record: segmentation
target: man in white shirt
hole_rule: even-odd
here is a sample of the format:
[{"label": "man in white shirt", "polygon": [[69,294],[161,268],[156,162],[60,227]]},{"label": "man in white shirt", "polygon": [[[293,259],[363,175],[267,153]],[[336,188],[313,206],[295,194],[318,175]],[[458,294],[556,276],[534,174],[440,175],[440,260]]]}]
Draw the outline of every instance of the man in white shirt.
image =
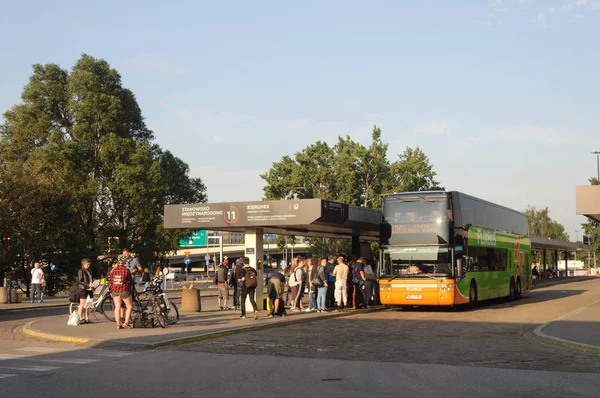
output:
[{"label": "man in white shirt", "polygon": [[43,270],[41,268],[39,263],[35,263],[33,268],[31,272],[32,273],[31,286],[31,303],[35,303],[36,295],[37,294],[38,303],[43,303],[42,294],[42,284],[44,276]]}]

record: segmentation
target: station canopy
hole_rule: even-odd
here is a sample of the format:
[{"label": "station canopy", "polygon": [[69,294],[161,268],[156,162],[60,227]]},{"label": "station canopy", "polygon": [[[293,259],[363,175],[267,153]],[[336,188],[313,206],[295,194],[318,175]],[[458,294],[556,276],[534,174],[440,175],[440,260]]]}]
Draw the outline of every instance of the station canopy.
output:
[{"label": "station canopy", "polygon": [[174,205],[166,205],[164,209],[164,228],[176,228],[233,231],[243,232],[253,228],[262,228],[265,234],[295,235],[311,237],[351,238],[358,235],[363,239],[377,240],[380,233],[381,211],[321,199],[299,199],[291,200],[213,203],[209,203]]},{"label": "station canopy", "polygon": [[588,251],[590,246],[582,245],[577,243],[566,241],[541,237],[530,235],[531,242],[531,246],[533,250],[548,250],[571,251]]}]

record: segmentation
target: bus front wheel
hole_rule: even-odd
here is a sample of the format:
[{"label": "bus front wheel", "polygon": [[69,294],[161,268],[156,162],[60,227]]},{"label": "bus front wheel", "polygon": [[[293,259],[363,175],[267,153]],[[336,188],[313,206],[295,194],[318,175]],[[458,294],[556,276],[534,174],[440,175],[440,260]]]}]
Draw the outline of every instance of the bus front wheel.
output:
[{"label": "bus front wheel", "polygon": [[473,280],[470,285],[469,294],[469,306],[472,308],[477,308],[478,304],[477,291],[477,287],[475,281]]}]

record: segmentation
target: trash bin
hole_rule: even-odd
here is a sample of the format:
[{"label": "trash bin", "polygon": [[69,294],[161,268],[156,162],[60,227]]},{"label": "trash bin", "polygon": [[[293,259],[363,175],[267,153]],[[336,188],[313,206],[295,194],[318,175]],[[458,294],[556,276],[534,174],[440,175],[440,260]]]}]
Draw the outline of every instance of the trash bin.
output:
[{"label": "trash bin", "polygon": [[182,289],[182,301],[181,308],[182,312],[201,312],[201,305],[200,290],[197,288],[191,288],[189,289]]},{"label": "trash bin", "polygon": [[9,302],[12,303],[16,303],[17,301],[17,290],[15,289],[10,289],[9,292]]},{"label": "trash bin", "polygon": [[4,304],[8,303],[8,288],[6,287],[0,287],[0,304]]},{"label": "trash bin", "polygon": [[16,303],[22,303],[23,297],[23,293],[17,291],[16,296]]}]

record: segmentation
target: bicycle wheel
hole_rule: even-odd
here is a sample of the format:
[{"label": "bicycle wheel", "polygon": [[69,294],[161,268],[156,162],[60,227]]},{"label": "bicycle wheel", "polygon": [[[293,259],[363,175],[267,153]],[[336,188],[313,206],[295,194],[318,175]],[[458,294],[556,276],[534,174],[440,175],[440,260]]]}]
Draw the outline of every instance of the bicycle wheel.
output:
[{"label": "bicycle wheel", "polygon": [[167,321],[167,320],[164,313],[156,303],[155,304],[154,302],[153,307],[155,318],[160,326],[162,327],[160,328],[165,328]]},{"label": "bicycle wheel", "polygon": [[100,305],[101,310],[106,319],[112,322],[115,322],[114,312],[115,308],[113,299],[109,294],[108,296],[104,298],[104,299]]},{"label": "bicycle wheel", "polygon": [[178,322],[179,318],[179,314],[177,306],[171,301],[169,304],[169,308],[167,314],[167,320],[168,324],[175,324]]}]

